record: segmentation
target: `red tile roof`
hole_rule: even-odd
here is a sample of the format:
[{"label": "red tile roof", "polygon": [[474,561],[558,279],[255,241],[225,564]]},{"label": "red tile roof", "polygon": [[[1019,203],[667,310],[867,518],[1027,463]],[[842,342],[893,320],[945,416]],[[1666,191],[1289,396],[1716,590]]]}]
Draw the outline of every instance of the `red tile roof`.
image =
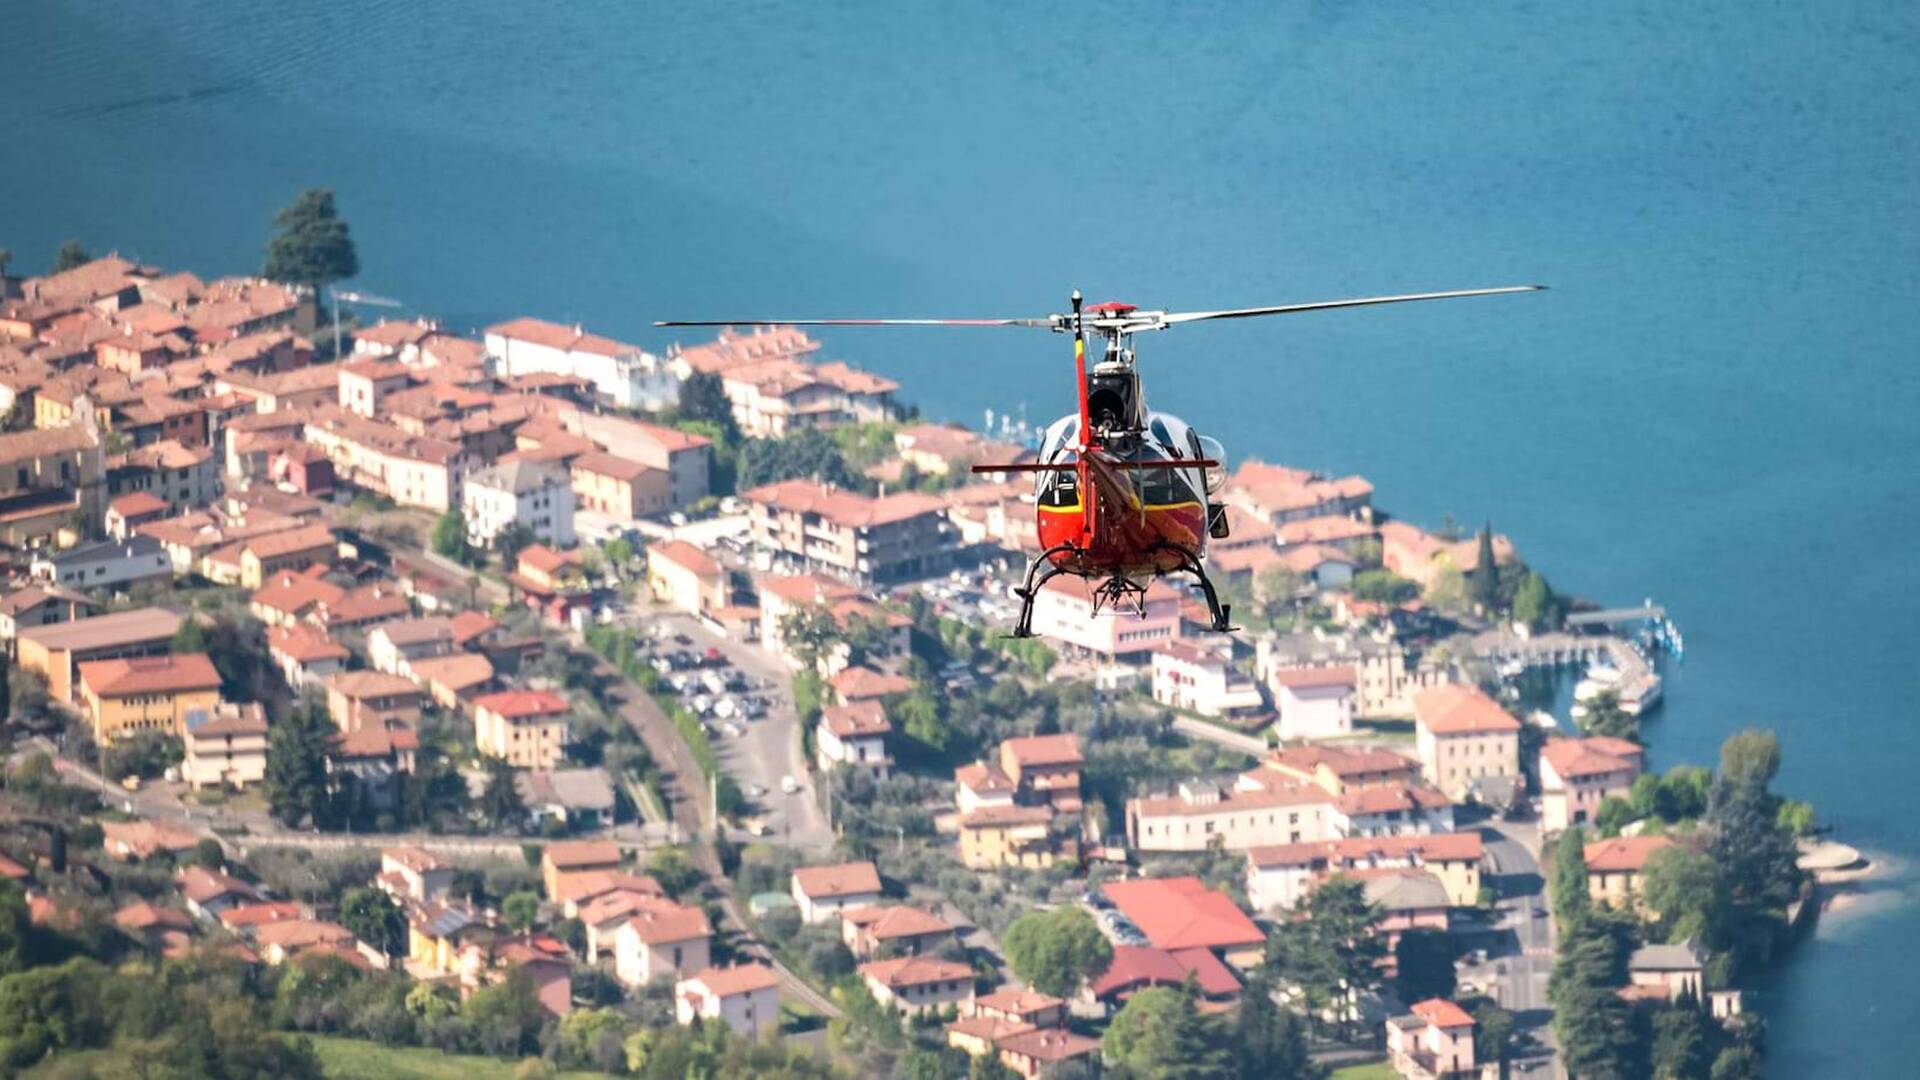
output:
[{"label": "red tile roof", "polygon": [[776,987],[780,979],[771,968],[757,963],[745,963],[722,968],[709,968],[686,978],[682,983],[697,983],[710,994],[722,998]]},{"label": "red tile roof", "polygon": [[662,902],[630,917],[626,925],[632,927],[642,942],[650,945],[676,942],[711,936],[712,928],[707,916],[700,908]]},{"label": "red tile roof", "polygon": [[1056,1062],[1098,1054],[1101,1048],[1100,1040],[1073,1032],[1065,1028],[1039,1028],[1003,1035],[997,1041],[997,1046],[1003,1052],[1041,1062]]},{"label": "red tile roof", "polygon": [[851,701],[908,693],[913,689],[912,681],[902,676],[883,674],[862,666],[851,666],[836,674],[830,681],[831,687],[844,699]]},{"label": "red tile roof", "polygon": [[1084,760],[1078,735],[1069,733],[1008,738],[1001,743],[1002,754],[1023,767],[1082,764]]},{"label": "red tile roof", "polygon": [[872,498],[853,492],[829,488],[814,481],[789,480],[759,487],[742,493],[741,499],[788,513],[814,514],[842,528],[867,528],[904,521],[918,516],[937,514],[943,510],[944,502],[931,496],[915,493],[904,493]]},{"label": "red tile roof", "polygon": [[1437,735],[1446,735],[1518,732],[1521,724],[1489,696],[1476,687],[1460,684],[1447,684],[1421,690],[1414,696],[1413,703],[1417,723]]},{"label": "red tile roof", "polygon": [[863,861],[842,864],[796,868],[792,877],[803,894],[812,899],[817,899],[880,892],[881,884],[877,869],[872,862]]},{"label": "red tile roof", "polygon": [[95,695],[104,698],[114,698],[140,694],[176,693],[218,689],[221,683],[220,676],[205,653],[188,654],[95,661],[80,664],[78,670],[81,682]]},{"label": "red tile roof", "polygon": [[863,963],[858,970],[865,977],[890,989],[954,980],[971,981],[974,975],[973,969],[965,964],[928,957],[910,956]]},{"label": "red tile roof", "polygon": [[1440,1028],[1471,1027],[1475,1022],[1473,1017],[1460,1006],[1449,1000],[1434,998],[1414,1004],[1411,1008],[1411,1013]]},{"label": "red tile roof", "polygon": [[702,550],[690,543],[678,540],[670,540],[649,546],[647,553],[650,560],[655,556],[686,569],[702,577],[719,577],[723,572],[719,564]]},{"label": "red tile roof", "polygon": [[952,925],[938,916],[909,905],[872,905],[841,911],[841,918],[847,923],[863,928],[866,934],[877,941],[883,941],[945,933],[953,930]]},{"label": "red tile roof", "polygon": [[1278,685],[1293,689],[1325,688],[1357,685],[1357,674],[1351,665],[1335,665],[1276,669],[1272,672],[1271,681]]},{"label": "red tile roof", "polygon": [[1653,852],[1674,845],[1674,840],[1665,836],[1612,837],[1584,845],[1584,856],[1588,872],[1621,872],[1636,873],[1644,870],[1647,861]]},{"label": "red tile roof", "polygon": [[1171,950],[1194,947],[1218,949],[1261,944],[1266,936],[1225,894],[1208,888],[1198,877],[1186,877],[1109,882],[1102,887],[1115,906],[1129,917],[1155,947]]},{"label": "red tile roof", "polygon": [[1550,738],[1541,750],[1541,758],[1552,766],[1553,772],[1563,780],[1586,776],[1596,776],[1628,771],[1635,768],[1641,752],[1638,746],[1620,739],[1583,738]]},{"label": "red tile roof", "polygon": [[612,841],[580,840],[576,841],[561,841],[548,844],[542,854],[542,860],[558,869],[611,866],[619,864],[621,853],[618,844]]},{"label": "red tile roof", "polygon": [[515,719],[560,714],[569,711],[566,699],[551,691],[516,689],[486,695],[476,699],[474,703],[476,709],[483,709],[510,719]]},{"label": "red tile roof", "polygon": [[1148,946],[1121,946],[1115,947],[1107,970],[1090,982],[1090,990],[1095,998],[1107,998],[1149,985],[1180,985],[1192,974],[1201,993],[1214,998],[1239,993],[1242,984],[1210,950],[1202,948],[1170,950]]},{"label": "red tile roof", "polygon": [[859,590],[842,582],[816,574],[805,574],[790,576],[771,576],[759,578],[757,585],[761,592],[777,596],[791,604],[826,603],[860,596]]},{"label": "red tile roof", "polygon": [[836,737],[843,739],[866,736],[882,736],[893,730],[884,709],[878,700],[864,699],[845,705],[825,707],[821,713],[821,725]]},{"label": "red tile roof", "polygon": [[168,503],[149,492],[139,491],[118,497],[111,502],[110,509],[123,519],[164,512],[170,508]]}]

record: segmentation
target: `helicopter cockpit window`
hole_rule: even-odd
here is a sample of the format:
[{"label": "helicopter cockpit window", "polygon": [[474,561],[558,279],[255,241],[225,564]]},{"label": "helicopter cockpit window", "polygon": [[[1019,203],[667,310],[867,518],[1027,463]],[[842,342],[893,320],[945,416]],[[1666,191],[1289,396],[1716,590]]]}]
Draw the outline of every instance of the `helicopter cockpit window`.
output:
[{"label": "helicopter cockpit window", "polygon": [[[1144,469],[1135,472],[1136,480],[1142,503],[1148,506],[1162,506],[1199,501],[1187,479],[1187,469]],[[1160,458],[1159,454],[1145,455],[1150,458]]]},{"label": "helicopter cockpit window", "polygon": [[[1077,505],[1079,500],[1078,477],[1074,472],[1042,472],[1037,475],[1036,495],[1040,506],[1065,507]],[[1039,458],[1042,463],[1069,463],[1073,459],[1068,447],[1078,436],[1078,421],[1076,417],[1058,426],[1044,439]]]}]

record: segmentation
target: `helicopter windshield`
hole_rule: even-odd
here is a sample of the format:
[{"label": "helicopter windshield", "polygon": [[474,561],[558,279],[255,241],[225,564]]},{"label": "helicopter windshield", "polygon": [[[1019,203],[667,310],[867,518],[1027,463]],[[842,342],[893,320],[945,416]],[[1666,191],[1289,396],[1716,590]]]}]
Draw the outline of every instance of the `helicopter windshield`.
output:
[{"label": "helicopter windshield", "polygon": [[[1146,507],[1161,507],[1199,501],[1188,479],[1190,470],[1181,468],[1139,470],[1132,473],[1140,500]],[[1139,452],[1131,456],[1135,461],[1167,460],[1169,455],[1153,444],[1143,444]]]},{"label": "helicopter windshield", "polygon": [[[1072,507],[1079,503],[1078,478],[1074,472],[1062,472],[1039,473],[1036,479],[1036,495],[1039,505],[1046,507]],[[1044,463],[1066,462],[1072,458],[1069,448],[1078,434],[1078,417],[1068,416],[1051,426],[1043,440],[1039,460]]]}]

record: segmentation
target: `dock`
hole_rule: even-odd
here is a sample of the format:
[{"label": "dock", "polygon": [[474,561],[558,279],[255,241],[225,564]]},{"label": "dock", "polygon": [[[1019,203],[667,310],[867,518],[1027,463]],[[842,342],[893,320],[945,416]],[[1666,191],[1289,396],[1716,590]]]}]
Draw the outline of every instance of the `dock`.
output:
[{"label": "dock", "polygon": [[1620,672],[1618,690],[1621,709],[1635,715],[1659,701],[1663,681],[1644,654],[1625,639],[1609,635],[1554,633],[1521,636],[1504,627],[1480,633],[1471,639],[1474,654],[1499,666],[1516,663],[1526,668],[1603,664]]}]

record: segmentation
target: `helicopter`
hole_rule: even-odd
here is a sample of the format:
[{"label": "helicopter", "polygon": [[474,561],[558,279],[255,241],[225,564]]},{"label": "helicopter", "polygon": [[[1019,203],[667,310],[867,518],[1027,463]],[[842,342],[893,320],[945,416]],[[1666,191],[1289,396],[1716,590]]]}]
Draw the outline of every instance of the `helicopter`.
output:
[{"label": "helicopter", "polygon": [[[1148,586],[1157,578],[1186,574],[1195,578],[1208,606],[1210,632],[1232,632],[1231,605],[1223,602],[1205,568],[1207,541],[1230,536],[1225,504],[1217,499],[1226,478],[1224,446],[1177,417],[1148,409],[1132,343],[1135,334],[1191,323],[1410,302],[1540,291],[1544,286],[1520,285],[1205,311],[1145,310],[1122,301],[1085,305],[1078,289],[1071,293],[1071,312],[1032,318],[911,318],[658,321],[658,327],[802,326],[857,327],[1024,327],[1073,334],[1078,409],[1047,426],[1035,461],[971,466],[974,473],[1035,474],[1036,528],[1042,551],[1031,560],[1016,595],[1022,604],[1012,637],[1031,637],[1034,599],[1050,579],[1063,574],[1087,579],[1094,610],[1145,612]],[[1087,336],[1101,339],[1102,356],[1088,366]]]}]

